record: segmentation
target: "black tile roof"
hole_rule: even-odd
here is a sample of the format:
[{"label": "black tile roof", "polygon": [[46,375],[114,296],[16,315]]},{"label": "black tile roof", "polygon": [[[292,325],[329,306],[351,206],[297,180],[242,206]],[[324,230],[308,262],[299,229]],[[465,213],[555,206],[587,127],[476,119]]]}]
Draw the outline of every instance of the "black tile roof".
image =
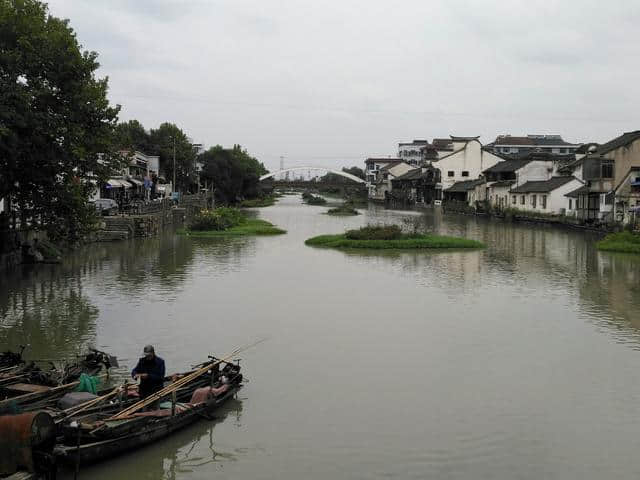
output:
[{"label": "black tile roof", "polygon": [[472,180],[462,181],[454,183],[451,187],[448,188],[444,191],[451,192],[466,192],[474,189],[478,185],[482,184],[486,181],[483,179]]},{"label": "black tile roof", "polygon": [[497,163],[493,166],[489,168],[484,170],[483,173],[487,173],[488,172],[492,173],[509,172],[514,172],[519,169],[523,167],[533,160],[527,159],[509,159]]},{"label": "black tile roof", "polygon": [[515,188],[510,191],[512,193],[543,193],[550,192],[558,188],[575,179],[573,176],[564,176],[560,177],[552,177],[551,179],[544,181],[529,181],[520,186]]},{"label": "black tile roof", "polygon": [[565,145],[573,146],[574,144],[564,141],[560,135],[533,135],[521,136],[499,135],[493,143],[496,145],[507,145],[530,146],[545,146],[556,145],[560,146]]},{"label": "black tile roof", "polygon": [[579,196],[580,195],[582,195],[590,193],[590,189],[588,185],[583,185],[577,189],[565,194],[566,197],[570,197],[575,198]]},{"label": "black tile roof", "polygon": [[504,187],[513,185],[514,182],[515,184],[515,180],[504,180],[500,181],[492,182],[491,187]]},{"label": "black tile roof", "polygon": [[395,178],[394,180],[411,180],[418,179],[422,177],[423,173],[421,168],[417,168],[406,172],[406,173]]},{"label": "black tile roof", "polygon": [[600,155],[604,154],[621,147],[627,145],[640,138],[640,130],[635,130],[637,131],[627,132],[620,136],[599,146],[594,155]]}]

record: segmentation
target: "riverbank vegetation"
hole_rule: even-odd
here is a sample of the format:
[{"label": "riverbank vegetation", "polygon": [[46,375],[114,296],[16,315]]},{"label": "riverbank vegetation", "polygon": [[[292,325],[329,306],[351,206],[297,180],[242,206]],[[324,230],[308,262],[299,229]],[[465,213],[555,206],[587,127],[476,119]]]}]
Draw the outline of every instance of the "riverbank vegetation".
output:
[{"label": "riverbank vegetation", "polygon": [[258,219],[250,218],[243,212],[236,208],[219,207],[219,208],[208,210],[204,210],[198,214],[196,216],[187,229],[181,229],[176,232],[182,235],[205,237],[210,236],[239,235],[270,235],[287,233],[285,231],[276,227],[268,221]]},{"label": "riverbank vegetation", "polygon": [[304,192],[302,195],[302,198],[305,203],[309,205],[323,205],[327,203],[326,199],[322,197],[314,195],[308,192]]},{"label": "riverbank vegetation", "polygon": [[306,240],[305,245],[333,248],[364,249],[448,249],[471,248],[483,248],[484,246],[481,242],[464,238],[434,235],[430,234],[404,233],[398,225],[368,225],[356,230],[349,230],[343,234],[329,235],[322,235]]},{"label": "riverbank vegetation", "polygon": [[351,203],[345,201],[345,203],[335,208],[330,209],[326,212],[328,215],[339,216],[350,216],[359,215],[359,212],[355,209]]},{"label": "riverbank vegetation", "polygon": [[258,208],[272,206],[276,203],[277,199],[281,197],[282,195],[278,193],[274,193],[267,195],[253,199],[249,199],[241,201],[239,206],[242,208]]},{"label": "riverbank vegetation", "polygon": [[[94,208],[86,204],[95,182],[105,181],[112,171],[121,169],[125,160],[114,147],[113,138],[120,106],[111,106],[107,96],[108,80],[96,76],[99,66],[96,53],[83,50],[67,21],[50,15],[46,4],[32,0],[0,2],[0,30],[2,34],[2,74],[0,78],[1,103],[0,118],[0,199],[4,199],[10,218],[0,222],[15,230],[45,230],[51,239],[74,242],[82,237],[95,222]],[[0,236],[9,237],[9,231],[1,231]],[[0,250],[6,242],[0,237]]]},{"label": "riverbank vegetation", "polygon": [[624,232],[612,233],[607,236],[596,244],[598,250],[616,252],[640,254],[640,235],[626,231]]}]

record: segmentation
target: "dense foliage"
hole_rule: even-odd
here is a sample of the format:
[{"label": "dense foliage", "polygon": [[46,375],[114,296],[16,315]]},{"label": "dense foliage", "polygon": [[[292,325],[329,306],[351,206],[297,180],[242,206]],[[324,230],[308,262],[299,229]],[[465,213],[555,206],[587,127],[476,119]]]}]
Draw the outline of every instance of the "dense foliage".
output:
[{"label": "dense foliage", "polygon": [[234,204],[245,199],[257,198],[262,194],[259,185],[259,176],[269,173],[262,163],[247,153],[239,144],[230,149],[226,149],[218,145],[207,150],[199,156],[199,160],[204,166],[200,177],[213,185],[216,201],[228,204]]},{"label": "dense foliage", "polygon": [[94,186],[89,180],[106,180],[113,170],[119,168],[123,159],[113,153],[113,135],[119,107],[112,107],[107,100],[107,79],[97,79],[94,74],[99,66],[96,53],[83,51],[67,21],[49,15],[46,5],[35,0],[0,0],[0,173],[0,197],[8,200],[19,210],[22,226],[47,229],[52,237],[78,238],[92,221],[92,212],[86,201]]},{"label": "dense foliage", "polygon": [[239,210],[234,208],[220,207],[215,209],[204,210],[197,214],[190,226],[190,230],[197,231],[222,231],[242,224],[246,222],[247,218],[245,214]]},{"label": "dense foliage", "polygon": [[403,235],[402,229],[397,225],[367,225],[358,229],[348,230],[345,234],[345,238],[353,240],[393,240],[401,238]]}]

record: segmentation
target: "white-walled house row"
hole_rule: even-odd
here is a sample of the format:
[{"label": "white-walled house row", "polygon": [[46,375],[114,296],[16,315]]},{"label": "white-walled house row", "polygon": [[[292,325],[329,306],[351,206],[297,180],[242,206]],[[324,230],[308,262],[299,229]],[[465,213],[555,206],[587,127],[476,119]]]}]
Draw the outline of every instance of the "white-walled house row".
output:
[{"label": "white-walled house row", "polygon": [[583,182],[572,176],[553,177],[548,180],[540,181],[529,181],[517,187],[511,189],[509,193],[510,197],[510,202],[509,207],[520,210],[540,213],[557,214],[566,214],[569,207],[569,199],[566,195],[575,190],[583,186]]},{"label": "white-walled house row", "polygon": [[440,170],[443,191],[449,188],[458,182],[469,180],[477,179],[483,171],[503,160],[489,151],[484,150],[482,145],[478,139],[480,137],[456,137],[452,136],[453,151],[432,162],[432,166]]}]

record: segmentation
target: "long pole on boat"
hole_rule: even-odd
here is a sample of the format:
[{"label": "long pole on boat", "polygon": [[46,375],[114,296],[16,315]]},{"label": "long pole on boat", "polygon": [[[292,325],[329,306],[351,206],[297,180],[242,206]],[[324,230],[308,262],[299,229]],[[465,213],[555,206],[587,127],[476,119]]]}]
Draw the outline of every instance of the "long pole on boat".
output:
[{"label": "long pole on boat", "polygon": [[207,372],[213,367],[222,363],[226,363],[236,355],[266,340],[263,338],[249,345],[237,349],[222,358],[207,364],[201,368],[188,375],[185,376],[159,391],[153,394],[111,417],[106,420],[114,420],[124,418],[169,394]]}]

